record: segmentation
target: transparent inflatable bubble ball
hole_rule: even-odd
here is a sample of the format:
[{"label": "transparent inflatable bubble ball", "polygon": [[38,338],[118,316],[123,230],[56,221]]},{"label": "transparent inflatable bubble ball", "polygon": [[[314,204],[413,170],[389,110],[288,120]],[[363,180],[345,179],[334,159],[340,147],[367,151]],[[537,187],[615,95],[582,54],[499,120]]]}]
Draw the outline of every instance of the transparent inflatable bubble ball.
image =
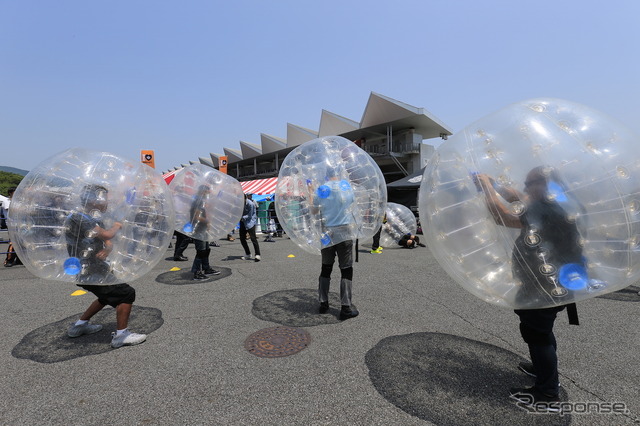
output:
[{"label": "transparent inflatable bubble ball", "polygon": [[287,235],[299,246],[310,253],[319,254],[323,248],[329,247],[345,241],[370,238],[375,234],[383,218],[387,195],[385,181],[381,171],[371,156],[347,139],[336,136],[327,136],[307,142],[297,147],[286,156],[280,169],[275,197],[277,215],[280,223]]},{"label": "transparent inflatable bubble ball", "polygon": [[10,237],[20,258],[30,272],[41,278],[90,285],[107,285],[131,281],[146,274],[163,258],[173,233],[174,211],[171,195],[160,174],[148,166],[105,152],[74,148],[55,155],[45,160],[28,173],[17,188],[10,207],[8,225]]},{"label": "transparent inflatable bubble ball", "polygon": [[386,222],[383,222],[380,237],[380,245],[385,248],[400,247],[398,243],[406,234],[415,235],[417,231],[417,222],[415,214],[407,207],[401,204],[388,202],[386,208]]},{"label": "transparent inflatable bubble ball", "polygon": [[182,169],[176,173],[169,186],[174,202],[176,212],[174,226],[175,230],[197,240],[210,241],[224,237],[233,230],[241,218],[244,206],[244,195],[241,185],[236,179],[213,168],[200,164],[192,164]]},{"label": "transparent inflatable bubble ball", "polygon": [[640,279],[640,154],[637,135],[612,117],[583,105],[560,99],[542,98],[515,103],[472,123],[440,145],[426,167],[419,193],[419,211],[422,228],[432,252],[443,267],[455,281],[482,300],[502,306],[521,309],[541,308],[562,305],[626,288]]}]

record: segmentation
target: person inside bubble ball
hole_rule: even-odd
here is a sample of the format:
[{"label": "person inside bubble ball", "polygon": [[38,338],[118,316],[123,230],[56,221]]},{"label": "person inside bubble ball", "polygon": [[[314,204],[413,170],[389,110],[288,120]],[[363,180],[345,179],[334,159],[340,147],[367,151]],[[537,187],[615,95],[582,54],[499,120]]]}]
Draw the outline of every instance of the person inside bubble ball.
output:
[{"label": "person inside bubble ball", "polygon": [[121,223],[115,222],[110,229],[105,229],[99,216],[107,210],[108,204],[108,191],[104,186],[91,184],[83,187],[80,195],[83,211],[70,214],[65,221],[66,237],[68,254],[73,258],[79,259],[81,270],[77,277],[79,283],[77,285],[94,294],[97,298],[67,331],[68,336],[73,338],[88,334],[96,333],[102,329],[102,325],[90,324],[89,320],[107,305],[114,307],[116,311],[116,322],[117,330],[112,336],[111,347],[116,348],[127,345],[134,345],[144,342],[148,336],[143,334],[133,333],[128,330],[128,322],[136,294],[135,289],[126,283],[116,284],[107,284],[116,281],[106,260],[112,250],[113,246],[111,241],[122,227]]},{"label": "person inside bubble ball", "polygon": [[[341,309],[339,317],[341,321],[358,316],[359,312],[352,306],[353,253],[353,240],[347,240],[321,249],[321,273],[319,277],[319,313],[323,314],[329,311],[329,304],[328,300],[332,270],[337,255],[341,275],[340,286]],[[350,209],[355,201],[353,189],[346,181],[340,181],[337,171],[328,167],[326,174],[328,180],[325,184],[329,190],[327,196],[317,196],[311,195],[309,201],[312,207],[311,212],[322,217],[323,231],[325,235],[338,235],[342,233],[349,233],[348,229],[354,220]],[[311,188],[311,182],[307,183]]]},{"label": "person inside bubble ball", "polygon": [[[200,185],[190,209],[190,216],[194,234],[206,234],[209,226],[209,222],[205,208],[207,199],[212,189],[207,185]],[[211,250],[209,247],[209,242],[200,240],[193,238],[196,253],[191,270],[194,280],[199,280],[208,279],[207,275],[219,275],[221,271],[211,268],[209,258]]]},{"label": "person inside bubble ball", "polygon": [[[559,401],[558,361],[556,352],[557,346],[553,328],[557,313],[570,306],[570,323],[577,324],[577,316],[567,290],[558,285],[558,269],[564,264],[583,264],[582,251],[579,244],[579,232],[574,220],[570,219],[550,189],[554,184],[559,186],[561,181],[556,171],[549,167],[540,166],[533,169],[526,175],[524,197],[513,188],[500,186],[488,175],[477,174],[476,186],[484,193],[488,208],[497,224],[508,227],[522,229],[515,242],[512,256],[513,274],[522,283],[516,296],[516,302],[543,300],[557,306],[540,309],[516,309],[515,313],[520,317],[520,329],[523,340],[527,343],[532,363],[521,363],[518,368],[536,379],[534,387],[511,389],[511,397],[532,405]],[[519,215],[514,213],[500,201],[499,196],[509,203],[523,202],[524,211]]]},{"label": "person inside bubble ball", "polygon": [[398,241],[398,245],[403,246],[401,247],[412,249],[416,247],[426,247],[425,244],[421,243],[419,237],[410,233],[409,233],[407,234],[406,234]]}]

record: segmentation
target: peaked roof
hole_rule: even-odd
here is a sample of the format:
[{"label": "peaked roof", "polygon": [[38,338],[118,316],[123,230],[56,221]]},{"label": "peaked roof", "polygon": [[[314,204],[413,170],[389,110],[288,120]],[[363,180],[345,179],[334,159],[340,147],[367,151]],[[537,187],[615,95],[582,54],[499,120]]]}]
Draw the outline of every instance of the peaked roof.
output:
[{"label": "peaked roof", "polygon": [[404,118],[422,113],[421,109],[393,99],[373,92],[371,93],[366,106],[359,126],[363,128]]},{"label": "peaked roof", "polygon": [[228,158],[229,162],[234,162],[239,161],[243,159],[242,154],[241,152],[235,149],[227,148],[223,148],[225,154]]},{"label": "peaked roof", "polygon": [[201,157],[199,157],[199,160],[201,164],[211,167],[215,167],[212,162],[211,160]]},{"label": "peaked roof", "polygon": [[262,133],[261,134],[262,153],[264,154],[273,152],[281,150],[287,147],[287,144],[285,139],[280,138]]},{"label": "peaked roof", "polygon": [[305,142],[318,138],[318,131],[314,131],[303,127],[294,125],[290,123],[287,123],[287,147],[289,148],[297,146]]},{"label": "peaked roof", "polygon": [[219,158],[221,155],[219,154],[212,153],[208,154],[210,155],[212,163],[216,168],[219,167]]},{"label": "peaked roof", "polygon": [[250,158],[261,155],[262,154],[262,150],[260,146],[248,142],[240,141],[240,145],[242,153],[243,158]]},{"label": "peaked roof", "polygon": [[318,137],[337,135],[356,130],[360,127],[359,123],[326,110],[322,110]]},{"label": "peaked roof", "polygon": [[452,131],[441,121],[423,108],[418,108],[385,96],[372,92],[371,93],[358,130],[346,132],[341,135],[352,140],[368,137],[366,136],[385,134],[389,128],[393,131],[400,129],[412,129],[424,139],[435,138],[445,135],[451,135]]}]

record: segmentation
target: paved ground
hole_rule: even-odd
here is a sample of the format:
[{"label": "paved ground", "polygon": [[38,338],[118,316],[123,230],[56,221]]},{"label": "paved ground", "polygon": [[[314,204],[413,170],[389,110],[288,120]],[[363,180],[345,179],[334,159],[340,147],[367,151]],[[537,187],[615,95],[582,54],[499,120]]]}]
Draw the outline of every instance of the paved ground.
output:
[{"label": "paved ground", "polygon": [[[221,248],[212,248],[211,261],[225,272],[218,278],[200,282],[189,281],[183,271],[169,271],[173,266],[190,267],[190,262],[172,262],[168,256],[150,273],[133,283],[138,295],[130,326],[135,331],[149,333],[148,341],[139,346],[110,349],[110,333],[115,326],[114,310],[107,308],[96,318],[106,329],[95,335],[69,339],[64,332],[92,300],[91,295],[71,296],[75,286],[36,279],[24,267],[0,268],[0,370],[0,424],[31,425],[58,424],[96,425],[101,424],[341,425],[504,424],[636,424],[640,422],[639,316],[640,300],[637,287],[578,304],[582,326],[569,326],[565,314],[556,322],[563,394],[579,412],[586,402],[623,403],[630,412],[623,415],[600,414],[536,415],[522,410],[507,398],[509,387],[532,383],[515,366],[527,356],[513,312],[486,304],[467,293],[446,276],[427,249],[386,249],[382,255],[372,255],[362,246],[355,269],[354,302],[362,315],[341,323],[337,318],[337,277],[332,288],[332,311],[324,316],[316,313],[315,291],[320,259],[301,251],[289,239],[278,239],[276,243],[261,243],[263,262],[242,262],[240,242],[221,241]],[[311,343],[295,355],[277,358],[261,358],[245,350],[245,340],[258,330],[280,326],[296,327],[308,333]],[[193,259],[192,245],[185,253]]]}]

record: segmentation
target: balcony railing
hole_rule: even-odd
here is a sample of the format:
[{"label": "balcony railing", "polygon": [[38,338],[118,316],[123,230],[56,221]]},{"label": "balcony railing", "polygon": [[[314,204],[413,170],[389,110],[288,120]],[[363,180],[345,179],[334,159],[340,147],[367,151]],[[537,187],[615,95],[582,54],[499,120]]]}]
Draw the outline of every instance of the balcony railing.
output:
[{"label": "balcony railing", "polygon": [[[396,154],[418,154],[420,151],[420,143],[404,142],[406,143],[393,143],[391,153]],[[364,150],[372,156],[381,155],[386,155],[389,153],[385,144],[378,144],[366,145],[366,143],[363,147]]]}]

